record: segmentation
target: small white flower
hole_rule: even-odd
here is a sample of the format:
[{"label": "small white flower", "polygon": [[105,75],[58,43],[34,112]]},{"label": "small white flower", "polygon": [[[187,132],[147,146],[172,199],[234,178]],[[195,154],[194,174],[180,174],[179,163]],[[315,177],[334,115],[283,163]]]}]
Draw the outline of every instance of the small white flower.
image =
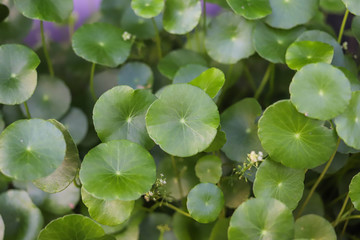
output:
[{"label": "small white flower", "polygon": [[126,41],[131,39],[132,35],[129,33],[125,31],[122,35],[123,40]]},{"label": "small white flower", "polygon": [[153,192],[150,191],[149,194],[149,196],[153,196]]},{"label": "small white flower", "polygon": [[346,42],[343,42],[342,46],[344,50],[348,50],[348,42],[344,41]]}]

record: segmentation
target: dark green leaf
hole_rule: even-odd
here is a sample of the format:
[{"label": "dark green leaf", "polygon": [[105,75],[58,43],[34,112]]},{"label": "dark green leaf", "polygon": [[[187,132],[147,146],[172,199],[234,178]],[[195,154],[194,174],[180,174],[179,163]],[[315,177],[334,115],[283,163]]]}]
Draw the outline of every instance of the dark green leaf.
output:
[{"label": "dark green leaf", "polygon": [[132,0],[131,5],[137,15],[144,18],[151,18],[156,16],[159,15],[162,10],[164,6],[164,0]]},{"label": "dark green leaf", "polygon": [[121,29],[114,26],[110,24],[106,23],[97,22],[92,24],[86,24],[79,28],[74,34],[72,38],[72,45],[73,49],[77,55],[81,57],[90,62],[110,67],[116,67],[122,63],[125,62],[129,55],[132,45],[131,36],[129,40],[128,34]]},{"label": "dark green leaf", "polygon": [[327,161],[335,150],[336,144],[336,136],[332,130],[324,126],[322,121],[311,119],[298,112],[289,100],[283,100],[277,102],[266,109],[263,115],[259,121],[259,129],[258,134],[262,145],[274,161],[279,162],[288,167],[297,168],[312,168],[320,165]]},{"label": "dark green leaf", "polygon": [[222,177],[219,186],[221,188],[225,198],[225,204],[227,207],[235,209],[236,208],[242,203],[247,200],[250,194],[250,188],[249,183],[248,183],[244,180],[239,180],[238,177],[233,175],[234,176],[230,176]]},{"label": "dark green leaf", "polygon": [[72,240],[76,240],[80,239],[83,240],[87,240],[99,238],[105,235],[105,233],[101,226],[97,223],[89,218],[84,216],[75,214],[70,214],[72,215],[67,215],[61,218],[56,219],[50,222],[40,233],[37,240],[65,240],[63,239]]},{"label": "dark green leaf", "polygon": [[118,79],[118,84],[121,85],[127,85],[134,89],[149,88],[152,86],[153,82],[153,73],[151,69],[147,64],[140,62],[130,62],[122,66],[119,72]]},{"label": "dark green leaf", "polygon": [[252,151],[263,151],[261,144],[257,135],[257,128],[256,119],[261,115],[262,111],[260,104],[256,100],[252,98],[248,98],[242,100],[226,109],[221,115],[221,123],[222,129],[226,134],[226,142],[222,149],[227,156],[232,160],[240,162],[246,161],[247,155]]},{"label": "dark green leaf", "polygon": [[75,143],[75,144],[79,144],[85,137],[88,130],[88,121],[87,117],[84,112],[80,109],[75,107],[71,107],[69,111],[61,120],[62,123],[66,128],[69,132],[73,139]]},{"label": "dark green leaf", "polygon": [[8,7],[5,5],[1,3],[0,4],[0,23],[4,21],[9,15],[10,12]]},{"label": "dark green leaf", "polygon": [[181,50],[176,50],[171,52],[161,59],[158,65],[158,69],[162,74],[170,79],[173,79],[175,75],[180,68],[181,67],[190,64],[196,64],[204,66],[208,65],[207,64],[203,57],[197,53],[194,52],[189,50],[183,49],[179,49]]},{"label": "dark green leaf", "polygon": [[261,22],[258,22],[255,27],[254,31],[253,44],[256,51],[260,56],[271,62],[276,63],[285,63],[285,54],[288,47],[305,29],[302,27],[297,27],[289,30],[285,30],[272,28],[268,26]]},{"label": "dark green leaf", "polygon": [[264,17],[272,13],[272,11],[269,0],[227,0],[227,1],[230,6],[235,12],[236,13],[250,20],[259,19]]},{"label": "dark green leaf", "polygon": [[25,16],[32,19],[37,19],[45,21],[56,22],[61,23],[68,19],[70,15],[73,10],[73,0],[60,0],[62,1],[54,0],[14,0],[16,8]]},{"label": "dark green leaf", "polygon": [[173,82],[174,84],[179,83],[188,83],[199,76],[201,76],[199,75],[208,69],[208,68],[202,65],[194,64],[189,64],[179,68],[174,77]]}]

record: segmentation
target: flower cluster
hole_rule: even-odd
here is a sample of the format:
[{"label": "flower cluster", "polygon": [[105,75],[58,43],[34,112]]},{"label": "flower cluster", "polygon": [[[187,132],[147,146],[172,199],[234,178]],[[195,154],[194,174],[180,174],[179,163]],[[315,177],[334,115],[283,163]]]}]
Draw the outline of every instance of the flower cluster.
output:
[{"label": "flower cluster", "polygon": [[145,194],[144,197],[147,202],[151,201],[149,200],[156,201],[160,199],[167,200],[169,199],[169,197],[165,186],[167,183],[166,179],[163,174],[160,174],[160,178],[157,178],[155,183],[150,191]]},{"label": "flower cluster", "polygon": [[253,167],[257,168],[260,165],[258,164],[264,160],[263,155],[263,154],[260,150],[257,154],[255,151],[251,151],[251,153],[249,154],[247,154],[247,161],[246,161],[241,165],[243,166],[239,165],[237,167],[233,169],[234,174],[238,175],[240,180],[241,179],[244,177],[247,182],[247,176],[250,176],[250,174],[248,171]]}]

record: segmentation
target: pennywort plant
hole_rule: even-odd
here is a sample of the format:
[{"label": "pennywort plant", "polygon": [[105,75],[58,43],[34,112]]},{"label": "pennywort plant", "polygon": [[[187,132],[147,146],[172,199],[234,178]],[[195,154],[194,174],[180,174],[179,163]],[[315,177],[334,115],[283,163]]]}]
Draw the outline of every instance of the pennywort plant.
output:
[{"label": "pennywort plant", "polygon": [[[234,240],[275,239],[357,239],[360,234],[358,224],[360,205],[360,88],[359,75],[360,3],[356,0],[101,0],[98,11],[78,28],[73,7],[81,0],[1,0],[0,8],[0,240],[127,239],[225,239]],[[43,22],[51,22],[68,29],[69,39],[61,43],[50,41]],[[26,46],[23,40],[31,28],[32,21],[39,22],[39,46]],[[207,12],[214,6],[221,12],[214,15]]]}]

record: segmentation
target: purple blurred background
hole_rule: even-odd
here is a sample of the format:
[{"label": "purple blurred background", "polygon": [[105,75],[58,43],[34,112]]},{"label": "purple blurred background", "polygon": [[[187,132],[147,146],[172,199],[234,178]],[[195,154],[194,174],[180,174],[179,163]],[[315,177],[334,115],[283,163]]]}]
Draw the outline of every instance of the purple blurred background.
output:
[{"label": "purple blurred background", "polygon": [[[89,17],[95,12],[98,11],[102,0],[74,0],[74,9],[73,16],[75,16],[76,21],[75,25],[75,29],[84,24]],[[60,25],[48,22],[44,22],[44,30],[48,39],[48,40],[58,42],[67,42],[69,39],[69,29],[67,25]],[[34,20],[32,29],[28,35],[24,40],[25,44],[34,47],[40,44],[41,40],[40,31],[40,21]],[[215,16],[222,10],[219,6],[215,4],[207,3],[206,6],[208,16]]]}]

